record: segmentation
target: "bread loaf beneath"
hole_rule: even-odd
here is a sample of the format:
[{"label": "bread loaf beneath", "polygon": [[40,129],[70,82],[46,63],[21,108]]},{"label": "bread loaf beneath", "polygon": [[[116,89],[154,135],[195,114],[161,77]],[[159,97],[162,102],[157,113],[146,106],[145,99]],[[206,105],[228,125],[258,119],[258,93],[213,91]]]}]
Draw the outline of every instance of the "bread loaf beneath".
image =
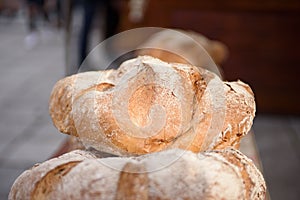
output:
[{"label": "bread loaf beneath", "polygon": [[78,150],[70,152],[59,157],[60,158],[55,158],[40,164],[39,163],[35,165],[30,169],[23,172],[16,180],[12,187],[9,195],[9,199],[22,199],[24,200],[29,199],[33,200],[34,199],[42,199],[49,193],[51,193],[54,187],[66,173],[68,173],[71,169],[82,161],[86,159],[97,158],[94,155],[86,151]]},{"label": "bread loaf beneath", "polygon": [[66,154],[58,158],[49,160],[26,171],[18,177],[13,186],[9,195],[9,200],[24,199],[71,199],[75,200],[90,199],[103,199],[107,200],[114,199],[181,199],[236,199],[255,200],[264,199],[266,187],[262,176],[251,160],[238,151],[233,149],[229,149],[205,152],[196,154],[191,152],[178,149],[173,149],[136,157],[125,157],[95,158],[85,151],[77,151]]},{"label": "bread loaf beneath", "polygon": [[250,130],[255,112],[255,106],[254,97],[250,87],[241,81],[233,82],[223,82],[212,72],[191,65],[175,63],[167,63],[149,56],[142,56],[123,63],[118,70],[90,72],[83,73],[64,78],[55,85],[50,100],[50,114],[54,124],[61,132],[76,136],[85,144],[99,150],[118,155],[138,155],[160,151],[164,149],[175,148],[187,149],[196,152],[207,150],[222,149],[228,146],[237,147],[242,136]]}]

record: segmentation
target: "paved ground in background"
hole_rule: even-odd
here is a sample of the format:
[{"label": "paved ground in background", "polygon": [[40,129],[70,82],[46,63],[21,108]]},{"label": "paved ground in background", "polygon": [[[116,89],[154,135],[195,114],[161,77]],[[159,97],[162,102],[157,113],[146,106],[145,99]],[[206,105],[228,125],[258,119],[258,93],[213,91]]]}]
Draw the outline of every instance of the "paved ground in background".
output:
[{"label": "paved ground in background", "polygon": [[258,115],[255,120],[253,127],[264,170],[264,174],[271,197],[272,200],[279,200],[283,199],[290,200],[300,200],[300,127],[300,117],[282,116]]},{"label": "paved ground in background", "polygon": [[[24,23],[20,20],[9,23],[4,20],[0,21],[0,136],[0,199],[6,199],[11,185],[15,179],[20,173],[34,164],[45,160],[54,152],[64,137],[53,126],[50,118],[48,114],[48,101],[51,90],[56,81],[62,77],[64,72],[64,63],[62,33],[57,32],[43,32],[39,37],[39,42],[34,48],[29,50],[24,47],[24,40],[26,33]],[[272,199],[279,200],[284,199],[295,200],[300,198],[300,189],[300,117],[259,115],[255,120],[254,129],[264,169],[264,173]]]},{"label": "paved ground in background", "polygon": [[57,131],[53,126],[48,113],[48,99],[53,86],[57,80],[63,77],[64,71],[64,64],[62,35],[60,32],[51,30],[43,30],[38,36],[37,45],[30,49],[25,46],[24,40],[26,35],[26,28],[21,18],[11,22],[1,19],[0,22],[0,103],[0,199],[6,199],[11,185],[16,177],[23,171],[33,165],[34,163],[43,161],[49,157],[57,148],[64,136]]}]

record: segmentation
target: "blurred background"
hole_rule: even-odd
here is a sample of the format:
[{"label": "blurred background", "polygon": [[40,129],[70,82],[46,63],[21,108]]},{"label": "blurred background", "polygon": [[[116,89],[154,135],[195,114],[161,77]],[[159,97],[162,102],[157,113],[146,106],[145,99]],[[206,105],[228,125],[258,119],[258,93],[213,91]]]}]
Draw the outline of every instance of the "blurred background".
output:
[{"label": "blurred background", "polygon": [[[300,199],[300,80],[300,36],[300,0],[267,0],[263,1],[253,0],[230,0],[226,1],[214,0],[209,1],[195,0],[85,0],[0,0],[0,125],[0,199],[6,199],[11,185],[17,176],[37,162],[42,162],[57,153],[62,148],[66,137],[58,132],[54,127],[48,113],[48,101],[53,85],[64,76],[76,73],[85,56],[102,40],[122,31],[140,27],[159,27],[189,30],[202,34],[209,39],[220,41],[226,46],[228,54],[219,66],[223,72],[224,79],[231,81],[239,79],[249,84],[255,93],[257,108],[257,113],[251,134],[256,138],[252,146],[258,153],[255,158],[261,163],[271,199]],[[136,38],[132,38],[129,42],[134,42]]]}]

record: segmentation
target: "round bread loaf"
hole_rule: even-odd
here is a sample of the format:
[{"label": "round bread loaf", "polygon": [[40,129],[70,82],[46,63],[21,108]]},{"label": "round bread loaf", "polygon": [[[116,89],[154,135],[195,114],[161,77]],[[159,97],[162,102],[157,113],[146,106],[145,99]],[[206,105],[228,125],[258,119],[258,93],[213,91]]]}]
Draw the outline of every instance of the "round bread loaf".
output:
[{"label": "round bread loaf", "polygon": [[118,155],[139,155],[159,151],[170,148],[179,148],[199,152],[205,150],[222,149],[228,146],[237,147],[242,136],[250,130],[255,112],[255,105],[253,93],[248,85],[240,81],[234,82],[223,82],[212,72],[191,65],[175,63],[167,63],[155,58],[147,56],[142,56],[123,63],[118,70],[114,70],[82,73],[68,77],[58,82],[54,88],[50,100],[50,113],[55,126],[62,132],[76,136],[85,144],[99,150]]},{"label": "round bread loaf", "polygon": [[262,176],[251,160],[238,151],[233,149],[229,149],[214,151],[210,151],[197,154],[191,152],[178,149],[173,149],[156,153],[144,155],[140,157],[125,157],[95,158],[85,151],[77,151],[66,154],[58,158],[49,160],[26,171],[18,177],[13,186],[9,195],[9,200],[24,199],[72,199],[76,200],[91,199],[165,199],[236,199],[255,200],[264,199],[266,187]]}]

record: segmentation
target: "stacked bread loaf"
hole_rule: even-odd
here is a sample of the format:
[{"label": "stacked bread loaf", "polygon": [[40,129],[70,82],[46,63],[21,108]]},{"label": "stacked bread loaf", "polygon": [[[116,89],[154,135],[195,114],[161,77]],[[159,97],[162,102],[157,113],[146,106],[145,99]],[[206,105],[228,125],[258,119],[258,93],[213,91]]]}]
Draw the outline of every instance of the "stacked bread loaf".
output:
[{"label": "stacked bread loaf", "polygon": [[36,166],[26,171],[17,179],[12,188],[9,198],[14,199],[264,199],[266,187],[262,176],[250,159],[235,149],[239,144],[240,139],[248,132],[251,127],[255,111],[255,104],[253,94],[249,86],[240,81],[234,82],[223,82],[212,72],[191,65],[165,62],[149,56],[142,56],[123,63],[118,70],[113,70],[83,73],[67,77],[57,82],[50,97],[50,112],[54,125],[62,132],[77,137],[87,148],[116,155],[122,157],[100,158],[90,151],[74,151]]},{"label": "stacked bread loaf", "polygon": [[196,152],[221,148],[238,145],[240,138],[250,130],[255,112],[255,104],[253,94],[249,86],[240,81],[234,82],[223,82],[214,73],[194,66],[175,63],[167,63],[155,58],[147,56],[142,56],[123,63],[118,70],[114,70],[95,72],[88,72],[75,75],[60,80],[54,87],[50,100],[50,113],[55,126],[62,132],[81,138],[87,144],[99,150],[119,155],[137,155],[159,151],[169,148],[181,148]]}]

